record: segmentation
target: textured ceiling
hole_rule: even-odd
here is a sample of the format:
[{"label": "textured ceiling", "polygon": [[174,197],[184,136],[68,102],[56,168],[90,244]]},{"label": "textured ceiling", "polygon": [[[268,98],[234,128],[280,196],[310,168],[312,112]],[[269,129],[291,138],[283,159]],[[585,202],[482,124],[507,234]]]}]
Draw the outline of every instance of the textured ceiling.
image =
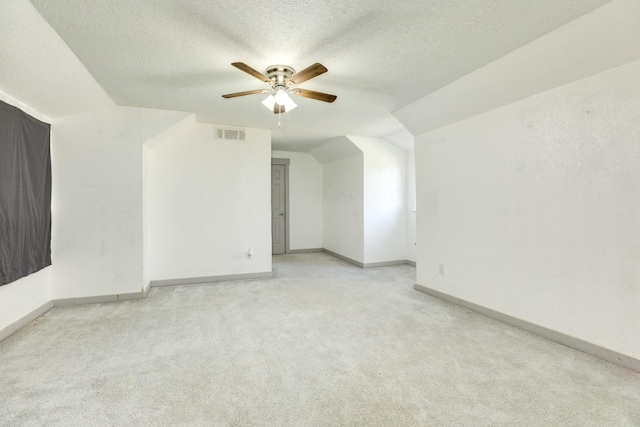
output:
[{"label": "textured ceiling", "polygon": [[[122,105],[196,112],[199,120],[230,125],[273,129],[273,149],[307,151],[329,138],[342,135],[382,137],[403,130],[392,112],[416,100],[607,2],[603,0],[386,0],[323,1],[283,0],[276,2],[249,0],[134,0],[87,1],[83,0],[30,0],[34,6],[59,35],[113,100]],[[329,72],[305,83],[300,87],[336,94],[339,98],[332,104],[296,97],[298,108],[282,116],[282,129],[278,129],[276,116],[261,105],[263,94],[224,100],[221,94],[267,87],[262,82],[230,66],[237,60],[262,71],[271,64],[287,64],[299,70],[315,62],[325,64]]]},{"label": "textured ceiling", "polygon": [[114,103],[74,54],[27,0],[0,0],[0,90],[27,107],[31,115],[36,111],[39,118],[43,120],[114,106]]}]

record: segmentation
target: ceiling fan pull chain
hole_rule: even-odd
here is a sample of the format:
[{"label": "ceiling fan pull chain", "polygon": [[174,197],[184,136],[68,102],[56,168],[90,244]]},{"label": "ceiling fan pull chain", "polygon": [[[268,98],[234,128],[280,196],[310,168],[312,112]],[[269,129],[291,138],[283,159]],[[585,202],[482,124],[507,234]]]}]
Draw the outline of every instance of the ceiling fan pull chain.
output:
[{"label": "ceiling fan pull chain", "polygon": [[282,129],[281,128],[281,122],[282,110],[283,109],[279,108],[278,117],[278,128]]}]

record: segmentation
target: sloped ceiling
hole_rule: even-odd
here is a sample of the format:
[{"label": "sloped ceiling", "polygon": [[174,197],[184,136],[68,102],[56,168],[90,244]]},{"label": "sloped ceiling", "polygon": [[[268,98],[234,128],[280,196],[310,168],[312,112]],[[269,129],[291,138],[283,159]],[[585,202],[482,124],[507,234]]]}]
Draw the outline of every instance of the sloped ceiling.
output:
[{"label": "sloped ceiling", "polygon": [[109,107],[116,105],[64,42],[27,0],[1,0],[0,5],[0,90],[30,109],[35,109],[43,120]]},{"label": "sloped ceiling", "polygon": [[616,0],[553,31],[436,91],[395,111],[394,115],[414,135],[419,135],[428,131],[584,78],[639,60],[640,54],[640,0]]},{"label": "sloped ceiling", "polygon": [[[347,134],[377,137],[398,133],[403,128],[391,113],[607,2],[603,0],[398,0],[393,2],[377,0],[325,1],[284,0],[277,2],[250,0],[225,1],[215,0],[115,0],[96,2],[81,0],[31,0],[34,6],[68,46],[115,103],[122,105],[195,112],[200,121],[272,129],[274,150],[308,151],[329,138]],[[304,88],[337,94],[338,98],[334,105],[297,97],[298,108],[282,116],[282,128],[277,128],[278,118],[259,103],[265,95],[256,95],[233,99],[222,99],[221,94],[263,88],[261,82],[229,65],[236,61],[244,62],[261,71],[271,64],[287,64],[299,70],[315,62],[323,63],[330,72],[302,84]]]}]

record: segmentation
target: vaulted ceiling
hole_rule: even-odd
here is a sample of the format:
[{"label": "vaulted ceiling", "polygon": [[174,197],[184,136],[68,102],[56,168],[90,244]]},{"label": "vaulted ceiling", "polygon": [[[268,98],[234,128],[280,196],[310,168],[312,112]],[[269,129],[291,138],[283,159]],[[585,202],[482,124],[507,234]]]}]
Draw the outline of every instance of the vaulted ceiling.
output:
[{"label": "vaulted ceiling", "polygon": [[[607,2],[603,0],[388,0],[283,0],[276,2],[253,0],[117,0],[89,2],[85,0],[30,0],[36,9],[114,102],[121,105],[195,112],[200,121],[230,125],[272,129],[274,149],[307,151],[329,138],[341,135],[382,137],[402,131],[402,126],[391,113],[411,102],[417,100]],[[339,98],[332,104],[296,97],[298,108],[282,116],[282,127],[278,129],[278,117],[261,105],[264,94],[224,100],[221,94],[263,88],[264,84],[229,65],[237,60],[261,71],[272,64],[288,64],[298,71],[315,62],[324,64],[330,71],[301,85],[305,88],[335,94]]]}]

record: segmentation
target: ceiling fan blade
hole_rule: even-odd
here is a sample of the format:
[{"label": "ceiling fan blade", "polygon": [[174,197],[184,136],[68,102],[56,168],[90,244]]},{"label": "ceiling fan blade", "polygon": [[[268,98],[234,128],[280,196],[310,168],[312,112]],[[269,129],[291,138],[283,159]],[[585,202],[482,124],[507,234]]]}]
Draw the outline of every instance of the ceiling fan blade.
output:
[{"label": "ceiling fan blade", "polygon": [[335,95],[304,89],[295,89],[291,92],[295,95],[322,101],[330,103],[334,102],[338,97]]},{"label": "ceiling fan blade", "polygon": [[316,63],[292,75],[288,80],[291,84],[296,85],[300,84],[308,80],[318,76],[328,71],[326,67],[319,63]]},{"label": "ceiling fan blade", "polygon": [[266,83],[270,83],[270,79],[266,76],[253,68],[241,62],[235,62],[231,64],[231,65],[241,70]]},{"label": "ceiling fan blade", "polygon": [[265,89],[259,89],[257,90],[253,90],[247,91],[228,94],[222,95],[223,98],[233,98],[248,95],[271,92],[269,90]]}]

